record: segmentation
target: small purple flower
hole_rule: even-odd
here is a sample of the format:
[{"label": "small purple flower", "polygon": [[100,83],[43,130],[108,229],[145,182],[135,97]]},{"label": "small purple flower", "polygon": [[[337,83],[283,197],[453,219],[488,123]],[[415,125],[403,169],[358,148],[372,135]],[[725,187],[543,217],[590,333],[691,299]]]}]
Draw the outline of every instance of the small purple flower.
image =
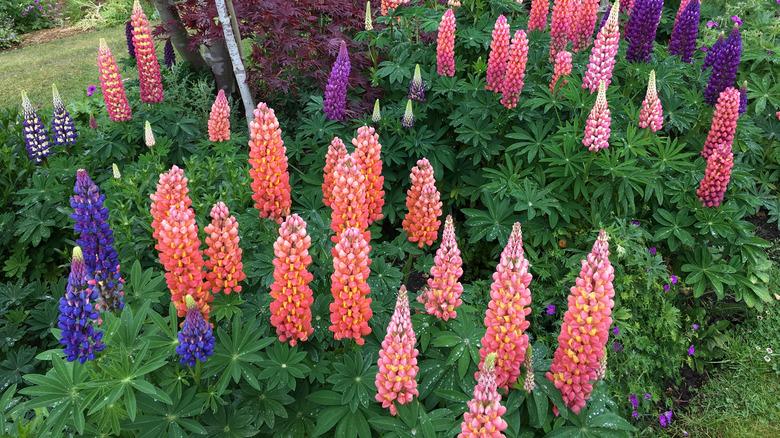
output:
[{"label": "small purple flower", "polygon": [[690,346],[688,350],[688,354],[691,355],[693,355],[695,351],[695,350],[694,346]]},{"label": "small purple flower", "polygon": [[737,24],[741,26],[743,23],[741,19],[737,16],[731,16],[731,19],[737,23]]},{"label": "small purple flower", "polygon": [[619,334],[619,327],[617,326],[616,325],[613,329],[613,334],[616,336],[620,335]]},{"label": "small purple flower", "polygon": [[635,395],[631,394],[629,398],[631,403],[635,409],[638,407],[638,401]]},{"label": "small purple flower", "polygon": [[659,424],[663,427],[667,427],[667,421],[664,415],[660,413],[659,418]]},{"label": "small purple flower", "polygon": [[646,393],[644,397],[646,400],[650,400],[651,399],[651,395],[648,393],[647,394]]},{"label": "small purple flower", "polygon": [[616,341],[613,345],[613,348],[615,352],[622,351],[623,349],[623,347],[621,343]]},{"label": "small purple flower", "polygon": [[716,23],[711,21],[709,21],[705,24],[709,27],[718,27],[720,26]]},{"label": "small purple flower", "polygon": [[96,90],[96,86],[92,85],[91,85],[88,87],[87,94],[88,97],[92,95]]},{"label": "small purple flower", "polygon": [[546,313],[551,315],[555,314],[555,306],[553,305],[549,305],[548,307],[547,305],[547,309]]},{"label": "small purple flower", "polygon": [[657,252],[655,247],[651,247],[650,250],[649,249],[651,255],[655,255],[656,253]]},{"label": "small purple flower", "polygon": [[670,285],[669,284],[665,284],[664,286],[664,290],[667,291],[671,290],[670,289]]},{"label": "small purple flower", "polygon": [[693,324],[693,330],[697,330],[699,327],[697,324]]},{"label": "small purple flower", "polygon": [[632,220],[631,223],[632,225],[639,226],[641,225],[640,222]]},{"label": "small purple flower", "polygon": [[650,268],[647,268],[646,272],[649,272],[650,270]]},{"label": "small purple flower", "polygon": [[635,410],[634,409],[633,414],[634,418],[638,418],[639,416],[637,411]]},{"label": "small purple flower", "polygon": [[672,284],[676,284],[678,282],[678,278],[674,275],[671,275],[670,279]]}]

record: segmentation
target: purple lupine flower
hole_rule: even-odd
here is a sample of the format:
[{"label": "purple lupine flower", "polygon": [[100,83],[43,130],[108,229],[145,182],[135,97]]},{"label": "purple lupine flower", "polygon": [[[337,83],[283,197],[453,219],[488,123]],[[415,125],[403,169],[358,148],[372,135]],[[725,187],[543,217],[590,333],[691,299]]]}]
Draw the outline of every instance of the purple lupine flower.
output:
[{"label": "purple lupine flower", "polygon": [[99,189],[89,177],[85,169],[78,169],[74,191],[75,195],[71,199],[71,206],[76,211],[70,216],[77,221],[73,229],[81,235],[75,242],[82,247],[87,270],[87,280],[91,291],[96,291],[99,295],[95,307],[97,311],[121,310],[124,306],[123,299],[123,281],[120,273],[117,253],[113,245],[114,240],[112,231],[108,223],[109,216],[108,209],[103,206],[105,195],[100,194]]},{"label": "purple lupine flower", "polygon": [[99,330],[96,334],[92,323],[99,318],[98,312],[94,310],[94,303],[98,298],[98,292],[90,290],[87,284],[87,270],[80,247],[75,247],[73,251],[73,257],[65,296],[60,299],[59,309],[61,313],[59,319],[58,326],[61,330],[60,344],[64,345],[64,351],[66,355],[66,360],[70,362],[77,360],[82,364],[89,360],[95,360],[95,353],[103,350],[107,346],[101,344],[103,332]]},{"label": "purple lupine flower", "polygon": [[180,345],[176,347],[176,353],[182,356],[180,363],[194,367],[197,360],[204,362],[213,354],[215,342],[211,325],[205,320],[201,311],[191,295],[187,295],[185,299],[187,306],[187,311],[185,319],[181,329],[178,333],[178,338]]},{"label": "purple lupine flower", "polygon": [[23,132],[29,159],[34,160],[34,165],[39,165],[43,159],[52,153],[48,132],[24,91],[22,91],[23,123]]},{"label": "purple lupine flower", "polygon": [[555,306],[553,305],[548,305],[547,308],[546,313],[551,315],[555,314]]},{"label": "purple lupine flower", "polygon": [[52,139],[53,143],[59,146],[75,144],[78,134],[75,128],[71,117],[65,107],[54,83],[52,86],[53,94],[53,106],[54,106],[52,122]]},{"label": "purple lupine flower", "polygon": [[328,120],[343,120],[346,110],[346,104],[347,84],[351,66],[345,42],[342,39],[339,53],[337,58],[333,65],[330,77],[326,87],[324,102],[324,109]]},{"label": "purple lupine flower", "polygon": [[168,38],[164,47],[164,64],[170,69],[176,62],[176,58],[174,49],[170,38]]},{"label": "purple lupine flower", "polygon": [[713,61],[711,75],[707,87],[704,92],[704,99],[710,106],[714,106],[721,92],[729,87],[733,87],[735,82],[742,51],[741,37],[738,24],[735,24],[729,36],[724,43],[719,49],[717,54]]},{"label": "purple lupine flower", "polygon": [[132,60],[136,58],[134,46],[132,38],[133,25],[131,20],[126,21],[126,27],[125,31],[126,35],[126,39],[129,55]]},{"label": "purple lupine flower", "polygon": [[680,55],[683,62],[692,63],[692,57],[696,49],[696,43],[700,14],[700,6],[698,1],[690,1],[681,14],[679,19],[674,28],[671,37],[671,42],[669,46],[669,52],[673,54]]},{"label": "purple lupine flower", "polygon": [[712,66],[717,56],[718,52],[723,46],[725,43],[725,37],[722,31],[717,41],[709,49],[705,49],[705,47],[701,48],[707,52],[702,68],[702,72],[703,71]]},{"label": "purple lupine flower", "polygon": [[631,403],[635,410],[638,406],[638,401],[635,395],[631,394],[629,398]]},{"label": "purple lupine flower", "polygon": [[421,76],[419,64],[416,64],[415,70],[408,95],[408,99],[413,100],[420,102],[425,102],[425,87]]},{"label": "purple lupine flower", "polygon": [[626,38],[629,42],[626,59],[631,62],[649,62],[652,52],[657,29],[660,19],[663,6],[663,0],[636,0],[632,9],[626,31]]},{"label": "purple lupine flower", "polygon": [[740,115],[745,113],[747,108],[748,101],[747,100],[747,81],[744,81],[742,87],[740,87],[740,100],[738,112]]},{"label": "purple lupine flower", "polygon": [[613,4],[609,4],[605,12],[598,29],[597,34],[601,30],[608,19]]}]

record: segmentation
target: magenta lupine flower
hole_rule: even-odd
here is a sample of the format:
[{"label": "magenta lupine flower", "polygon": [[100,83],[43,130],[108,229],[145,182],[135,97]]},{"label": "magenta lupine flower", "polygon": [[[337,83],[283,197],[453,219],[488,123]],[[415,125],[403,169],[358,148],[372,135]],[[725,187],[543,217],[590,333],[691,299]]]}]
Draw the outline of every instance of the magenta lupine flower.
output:
[{"label": "magenta lupine flower", "polygon": [[[565,51],[559,51],[556,55],[555,59],[554,72],[549,87],[551,93],[555,91],[555,86],[559,78],[570,75],[572,68],[572,56],[571,52]],[[559,90],[569,81],[563,77]]]},{"label": "magenta lupine flower", "polygon": [[33,161],[35,165],[39,165],[48,156],[52,153],[48,132],[39,116],[24,91],[22,91],[23,123],[23,133],[29,158]]},{"label": "magenta lupine flower", "polygon": [[560,51],[565,50],[569,37],[568,33],[571,29],[573,24],[571,9],[571,0],[555,0],[552,10],[551,19],[550,38],[551,36],[548,62],[554,62],[556,54]]},{"label": "magenta lupine flower", "polygon": [[328,120],[342,120],[346,112],[346,103],[347,85],[351,67],[345,41],[342,40],[338,56],[333,66],[326,88],[324,100],[324,109]]},{"label": "magenta lupine flower", "polygon": [[174,49],[170,37],[166,41],[164,48],[164,64],[170,69],[176,62],[176,58]]},{"label": "magenta lupine flower", "polygon": [[669,48],[670,53],[680,55],[683,62],[691,63],[693,55],[696,49],[696,41],[698,34],[698,29],[700,14],[700,6],[698,0],[694,1],[690,1],[680,15],[679,19],[676,23],[672,33]]},{"label": "magenta lupine flower", "polygon": [[527,26],[529,32],[533,30],[544,30],[546,26],[549,9],[549,0],[532,0],[530,13]]},{"label": "magenta lupine flower", "polygon": [[651,70],[646,96],[641,106],[639,120],[639,127],[644,129],[649,127],[652,132],[655,132],[661,129],[663,125],[663,112],[661,103],[656,89],[655,70]]},{"label": "magenta lupine flower", "polygon": [[572,6],[573,13],[574,17],[573,23],[576,27],[576,33],[572,36],[573,44],[573,52],[575,53],[588,47],[595,28],[599,4],[602,0],[582,0],[581,4]]},{"label": "magenta lupine flower", "polygon": [[491,49],[489,55],[486,75],[487,83],[485,89],[501,93],[509,56],[510,37],[509,28],[506,17],[502,14],[497,18],[492,35]]},{"label": "magenta lupine flower", "polygon": [[452,9],[448,9],[442,17],[438,31],[437,42],[437,71],[439,75],[453,77],[455,72],[454,57],[454,34],[456,27],[455,17]]},{"label": "magenta lupine flower", "polygon": [[707,49],[705,45],[701,49],[706,52],[705,59],[702,67],[702,71],[706,71],[707,68],[711,67],[717,58],[717,54],[720,49],[725,43],[725,37],[722,31],[717,41],[713,45],[713,46]]},{"label": "magenta lupine flower", "polygon": [[525,73],[528,55],[528,40],[526,34],[523,30],[517,30],[512,41],[509,52],[509,60],[507,66],[506,74],[503,82],[502,97],[501,103],[507,108],[514,108],[517,104],[518,99],[524,84]]},{"label": "magenta lupine flower", "polygon": [[54,106],[52,121],[52,140],[54,144],[59,146],[75,144],[78,136],[71,117],[69,113],[66,109],[62,101],[55,84],[52,85],[53,97],[53,108]]},{"label": "magenta lupine flower", "polygon": [[507,422],[500,417],[506,412],[506,408],[500,404],[501,397],[498,393],[495,372],[496,353],[491,353],[486,357],[473,392],[474,398],[468,402],[469,411],[465,412],[461,426],[461,432],[457,438],[480,438],[484,437],[501,438],[506,437],[501,432],[507,428]]},{"label": "magenta lupine flower", "polygon": [[711,75],[707,87],[704,92],[704,100],[711,106],[715,105],[721,92],[730,87],[734,87],[742,51],[741,37],[738,25],[735,24],[729,36],[723,45],[719,49],[713,61]]},{"label": "magenta lupine flower", "polygon": [[606,22],[598,34],[593,47],[590,57],[590,62],[582,83],[582,88],[589,88],[591,92],[597,91],[599,82],[604,82],[606,87],[610,86],[615,60],[615,55],[617,54],[620,35],[618,24],[618,14],[619,8],[612,7]]},{"label": "magenta lupine flower", "polygon": [[415,70],[408,95],[408,99],[417,101],[418,102],[425,102],[425,87],[421,75],[419,64],[416,64]]},{"label": "magenta lupine flower", "polygon": [[132,20],[127,20],[126,25],[125,31],[128,50],[129,56],[132,60],[136,58],[133,42],[133,36],[132,32],[133,28]]},{"label": "magenta lupine flower", "polygon": [[633,8],[631,12],[626,32],[626,39],[629,43],[626,55],[626,59],[631,62],[649,62],[652,52],[657,29],[660,19],[663,6],[663,0],[636,0]]},{"label": "magenta lupine flower", "polygon": [[604,82],[600,82],[597,99],[587,121],[583,143],[589,150],[594,152],[609,147],[608,141],[610,136],[611,128],[611,119],[606,96],[606,88]]}]

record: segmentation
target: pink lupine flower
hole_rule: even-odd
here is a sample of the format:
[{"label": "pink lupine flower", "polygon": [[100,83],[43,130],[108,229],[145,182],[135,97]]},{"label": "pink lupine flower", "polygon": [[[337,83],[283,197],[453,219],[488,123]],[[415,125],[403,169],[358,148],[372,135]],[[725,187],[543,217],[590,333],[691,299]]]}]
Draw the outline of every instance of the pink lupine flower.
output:
[{"label": "pink lupine flower", "polygon": [[438,31],[437,42],[437,71],[439,75],[453,77],[455,72],[454,57],[454,34],[456,26],[454,13],[452,9],[448,9],[442,17]]},{"label": "pink lupine flower", "polygon": [[331,251],[333,259],[334,272],[331,276],[332,285],[331,290],[334,300],[329,307],[331,314],[331,325],[328,329],[334,333],[334,339],[339,340],[346,338],[353,338],[358,345],[363,345],[365,341],[362,336],[368,335],[372,331],[368,323],[373,314],[370,306],[371,298],[367,298],[371,288],[367,282],[371,260],[367,257],[371,248],[363,237],[363,231],[357,228],[347,228],[339,236],[339,240]]},{"label": "pink lupine flower", "polygon": [[[125,92],[121,76],[120,76],[117,65],[109,47],[107,45],[105,39],[101,38],[99,43],[98,58],[99,73],[104,100],[109,117],[113,121],[126,121],[131,120],[132,111],[129,105]],[[93,129],[97,129],[96,124]]]},{"label": "pink lupine flower", "polygon": [[523,30],[517,30],[511,43],[506,73],[503,83],[503,93],[501,103],[507,108],[514,108],[517,104],[518,98],[523,88],[528,54],[528,40],[526,34]]},{"label": "pink lupine flower", "polygon": [[205,267],[208,273],[207,278],[212,288],[212,293],[217,293],[222,289],[226,294],[241,292],[242,288],[238,283],[244,280],[246,276],[243,271],[242,250],[239,246],[240,240],[238,233],[238,224],[235,217],[231,215],[226,205],[222,202],[218,202],[213,207],[210,214],[212,222],[205,227],[204,231],[207,236],[205,240],[207,248],[204,252],[209,259],[205,261]]},{"label": "pink lupine flower", "polygon": [[502,13],[497,20],[492,35],[491,49],[489,55],[486,76],[487,82],[486,89],[496,92],[500,92],[502,90],[509,54],[510,39],[509,28],[506,17]]},{"label": "pink lupine flower", "polygon": [[571,0],[556,0],[553,6],[551,20],[550,37],[551,35],[549,58],[548,62],[554,62],[556,54],[560,51],[565,50],[569,38],[568,34],[569,30],[572,26],[573,22],[571,14]]},{"label": "pink lupine flower", "polygon": [[[554,69],[554,71],[549,88],[551,93],[553,93],[557,82],[560,77],[570,75],[572,70],[572,54],[567,51],[561,51],[556,54]],[[560,87],[562,88],[568,81],[566,78],[563,78]]]},{"label": "pink lupine flower", "polygon": [[547,15],[549,11],[549,0],[532,0],[530,14],[528,21],[528,31],[537,30],[544,30],[547,22]]},{"label": "pink lupine flower", "polygon": [[290,214],[291,200],[287,157],[278,122],[273,109],[269,108],[265,103],[260,102],[254,112],[254,120],[250,123],[249,160],[251,167],[249,172],[252,179],[251,187],[254,193],[252,197],[261,218],[268,218],[279,223]]},{"label": "pink lupine flower", "polygon": [[604,82],[600,82],[597,99],[589,116],[585,129],[585,135],[583,140],[583,144],[588,147],[590,151],[597,151],[609,147],[609,143],[611,119],[606,96],[606,88]]},{"label": "pink lupine flower", "polygon": [[533,276],[528,272],[529,262],[525,257],[522,245],[522,235],[520,223],[515,223],[507,244],[501,255],[500,261],[493,276],[494,281],[491,287],[490,300],[484,321],[487,330],[481,341],[482,347],[479,351],[481,358],[480,367],[483,371],[485,358],[491,353],[497,353],[495,364],[497,387],[507,390],[516,382],[520,373],[520,367],[525,360],[528,343],[528,335],[524,333],[531,323],[525,317],[531,313],[531,294],[529,286]]},{"label": "pink lupine flower", "polygon": [[655,72],[653,69],[650,74],[648,87],[644,101],[642,103],[639,119],[639,127],[643,129],[649,127],[652,132],[655,132],[661,129],[663,125],[663,112],[661,103],[656,89]]},{"label": "pink lupine flower", "polygon": [[224,90],[220,89],[217,97],[213,105],[210,113],[210,117],[208,121],[208,126],[209,140],[213,142],[221,142],[226,140],[230,140],[230,124],[229,122],[230,108],[227,101]]},{"label": "pink lupine flower", "polygon": [[576,10],[575,17],[576,32],[572,39],[574,44],[573,51],[575,53],[588,47],[595,28],[600,0],[582,0],[582,3],[578,6],[575,5]]},{"label": "pink lupine flower", "polygon": [[473,391],[474,398],[468,402],[469,411],[465,412],[461,426],[461,432],[457,438],[504,438],[502,431],[506,429],[508,425],[501,417],[506,411],[506,407],[500,405],[501,397],[497,390],[496,376],[494,375],[496,354],[491,352],[485,359],[481,370],[478,374],[477,383]]},{"label": "pink lupine flower", "polygon": [[378,140],[379,136],[375,131],[375,127],[363,126],[357,129],[358,136],[351,141],[355,148],[352,155],[356,164],[363,174],[365,178],[365,189],[366,203],[368,211],[368,225],[383,218],[382,210],[384,203],[384,197],[385,193],[383,189],[384,181],[382,174],[381,145]]},{"label": "pink lupine flower", "polygon": [[720,94],[718,99],[711,129],[704,146],[703,157],[707,151],[707,166],[704,178],[701,182],[697,194],[705,207],[718,207],[723,201],[733,166],[733,160],[732,145],[738,116],[739,102],[739,91],[733,87],[729,87]]},{"label": "pink lupine flower", "polygon": [[163,101],[163,92],[160,71],[148,20],[138,0],[135,0],[132,10],[131,19],[133,28],[132,33],[132,37],[137,66],[139,71],[140,87],[140,98],[142,102],[153,103]]},{"label": "pink lupine flower", "polygon": [[617,0],[616,4],[612,6],[607,21],[599,32],[595,41],[590,57],[590,62],[582,84],[582,88],[590,88],[591,92],[597,91],[599,82],[604,82],[607,88],[611,82],[612,74],[615,63],[615,56],[617,53],[620,36],[618,25],[618,12],[619,0]]},{"label": "pink lupine flower", "polygon": [[452,216],[448,215],[446,219],[440,246],[436,253],[426,287],[422,290],[417,300],[424,304],[427,312],[435,317],[446,321],[457,316],[455,309],[463,303],[460,297],[463,291],[463,287],[459,280],[463,273],[460,252],[455,237],[455,231]]},{"label": "pink lupine flower", "polygon": [[568,298],[568,306],[558,339],[559,344],[555,352],[551,371],[545,375],[561,391],[564,402],[576,415],[584,407],[599,373],[599,362],[605,355],[604,348],[608,342],[609,328],[612,322],[611,314],[614,303],[614,289],[612,283],[614,279],[614,269],[609,260],[608,237],[605,231],[601,230],[591,252],[582,263],[582,268]]},{"label": "pink lupine flower", "polygon": [[324,181],[322,185],[323,195],[323,204],[329,207],[331,206],[332,198],[332,194],[334,183],[334,175],[333,173],[338,162],[348,154],[343,142],[339,137],[334,137],[329,146],[326,155],[326,162],[323,170]]},{"label": "pink lupine flower", "polygon": [[779,109],[776,113],[776,115],[778,118],[779,121],[780,119],[780,111]]},{"label": "pink lupine flower", "polygon": [[334,243],[338,243],[341,235],[345,229],[352,227],[360,229],[366,242],[370,241],[370,233],[367,229],[369,213],[366,198],[366,186],[365,177],[361,168],[352,155],[346,155],[336,166],[333,173],[334,182],[331,196],[331,228],[336,234],[330,238]]},{"label": "pink lupine flower", "polygon": [[416,377],[418,370],[417,362],[418,350],[414,347],[416,340],[412,325],[407,291],[405,286],[401,285],[397,298],[395,309],[388,326],[386,335],[382,343],[382,348],[379,352],[378,366],[379,370],[376,376],[375,383],[378,392],[374,398],[381,403],[383,408],[389,408],[392,415],[398,414],[395,403],[402,404],[410,403],[414,396],[418,396]]}]

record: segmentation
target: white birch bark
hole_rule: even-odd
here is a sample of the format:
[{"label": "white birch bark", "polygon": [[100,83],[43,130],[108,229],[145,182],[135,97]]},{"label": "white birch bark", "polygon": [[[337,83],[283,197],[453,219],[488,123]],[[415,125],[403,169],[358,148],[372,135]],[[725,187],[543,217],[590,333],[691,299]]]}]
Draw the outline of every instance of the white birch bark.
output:
[{"label": "white birch bark", "polygon": [[216,4],[219,16],[219,21],[224,33],[225,41],[232,63],[235,77],[243,101],[246,114],[246,122],[249,128],[250,123],[254,119],[253,112],[255,108],[251,93],[246,82],[246,72],[243,63],[241,59],[229,16],[225,0],[216,0]]}]

